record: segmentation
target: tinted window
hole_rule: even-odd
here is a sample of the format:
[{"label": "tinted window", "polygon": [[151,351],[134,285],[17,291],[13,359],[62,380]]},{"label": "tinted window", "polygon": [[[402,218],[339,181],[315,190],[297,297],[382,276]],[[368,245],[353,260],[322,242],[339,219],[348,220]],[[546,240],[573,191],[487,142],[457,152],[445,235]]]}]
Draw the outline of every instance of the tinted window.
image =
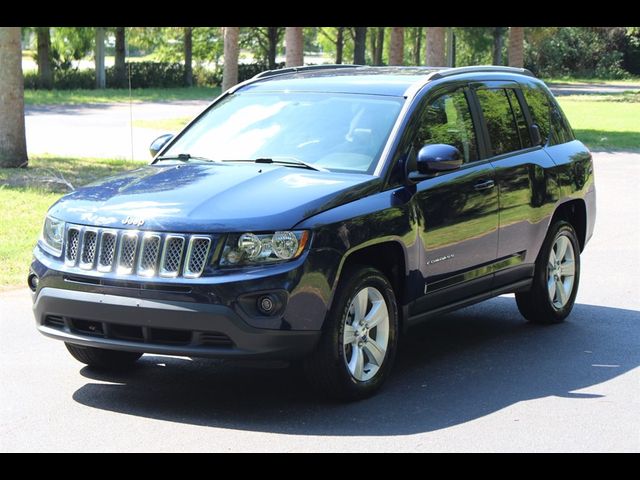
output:
[{"label": "tinted window", "polygon": [[543,144],[546,144],[550,133],[550,126],[549,103],[546,94],[538,87],[527,87],[523,89],[524,96],[529,108],[533,121],[539,128]]},{"label": "tinted window", "polygon": [[458,90],[438,97],[430,101],[426,106],[420,122],[418,134],[414,143],[414,147],[416,152],[426,144],[446,144],[455,146],[462,153],[465,163],[470,162],[478,159],[476,138],[468,103],[463,90]]},{"label": "tinted window", "polygon": [[523,111],[516,94],[515,90],[511,89],[507,89],[506,91],[516,120],[522,148],[527,148],[532,146],[531,138],[526,120],[524,116]]},{"label": "tinted window", "polygon": [[521,149],[520,139],[517,126],[506,91],[503,89],[481,89],[477,91],[477,96],[486,122],[493,153],[493,155],[499,155]]},{"label": "tinted window", "polygon": [[550,145],[559,144],[571,141],[575,138],[566,118],[553,100],[549,100],[551,107],[551,132]]}]

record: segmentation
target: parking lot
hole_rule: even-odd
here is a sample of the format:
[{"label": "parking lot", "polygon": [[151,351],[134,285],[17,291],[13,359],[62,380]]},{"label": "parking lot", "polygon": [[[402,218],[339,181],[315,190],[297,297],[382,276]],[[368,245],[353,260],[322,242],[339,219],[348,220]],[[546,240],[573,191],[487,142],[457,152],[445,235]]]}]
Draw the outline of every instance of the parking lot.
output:
[{"label": "parking lot", "polygon": [[145,355],[133,372],[126,374],[101,374],[84,367],[69,356],[62,343],[43,338],[34,328],[29,290],[19,289],[0,293],[0,384],[0,451],[629,451],[640,452],[640,212],[640,154],[598,153],[595,158],[598,209],[595,234],[583,255],[581,284],[574,311],[565,324],[544,327],[528,325],[519,315],[512,297],[507,295],[442,317],[410,333],[402,345],[392,377],[380,394],[368,400],[350,404],[329,403],[316,399],[294,369],[276,365],[246,364]]}]

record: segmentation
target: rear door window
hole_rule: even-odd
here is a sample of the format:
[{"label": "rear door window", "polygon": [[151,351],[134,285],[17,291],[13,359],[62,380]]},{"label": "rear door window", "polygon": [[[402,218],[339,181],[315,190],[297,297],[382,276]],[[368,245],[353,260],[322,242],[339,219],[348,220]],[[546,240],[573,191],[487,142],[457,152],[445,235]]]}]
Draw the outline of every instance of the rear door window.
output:
[{"label": "rear door window", "polygon": [[528,126],[523,111],[516,94],[515,90],[511,89],[505,89],[516,120],[522,148],[528,148],[532,146],[531,136],[530,135]]},{"label": "rear door window", "polygon": [[488,132],[491,145],[492,156],[501,155],[522,149],[517,123],[506,90],[501,89],[479,89],[475,91],[484,117]]}]

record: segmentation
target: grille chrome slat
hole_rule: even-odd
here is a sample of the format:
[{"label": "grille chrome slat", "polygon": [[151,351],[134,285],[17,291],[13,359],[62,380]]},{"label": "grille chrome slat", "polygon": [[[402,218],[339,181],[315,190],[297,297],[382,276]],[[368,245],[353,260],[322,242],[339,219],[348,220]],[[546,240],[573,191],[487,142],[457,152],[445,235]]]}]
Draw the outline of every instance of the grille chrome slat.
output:
[{"label": "grille chrome slat", "polygon": [[86,271],[111,272],[117,275],[136,276],[148,278],[154,277],[195,279],[201,277],[209,262],[209,258],[218,240],[216,235],[162,233],[158,232],[144,232],[135,230],[89,227],[74,224],[67,226],[64,249],[65,265]]},{"label": "grille chrome slat", "polygon": [[160,263],[160,276],[165,277],[177,277],[179,273],[185,241],[185,237],[181,235],[166,235],[165,242]]},{"label": "grille chrome slat", "polygon": [[184,277],[189,278],[196,278],[201,275],[205,267],[211,243],[210,237],[208,237],[193,235],[190,239],[186,255],[186,259],[184,267]]},{"label": "grille chrome slat", "polygon": [[160,252],[161,237],[156,234],[145,234],[143,237],[140,249],[137,271],[138,275],[147,276],[152,276],[156,274],[158,257]]}]

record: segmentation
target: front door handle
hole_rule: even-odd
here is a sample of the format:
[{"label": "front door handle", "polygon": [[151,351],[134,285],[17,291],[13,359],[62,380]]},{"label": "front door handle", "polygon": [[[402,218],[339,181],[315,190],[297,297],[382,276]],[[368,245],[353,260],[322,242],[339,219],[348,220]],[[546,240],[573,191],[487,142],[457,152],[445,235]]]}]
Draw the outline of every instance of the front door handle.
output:
[{"label": "front door handle", "polygon": [[475,185],[474,188],[477,191],[481,191],[490,189],[494,187],[496,183],[492,180],[486,180]]}]

